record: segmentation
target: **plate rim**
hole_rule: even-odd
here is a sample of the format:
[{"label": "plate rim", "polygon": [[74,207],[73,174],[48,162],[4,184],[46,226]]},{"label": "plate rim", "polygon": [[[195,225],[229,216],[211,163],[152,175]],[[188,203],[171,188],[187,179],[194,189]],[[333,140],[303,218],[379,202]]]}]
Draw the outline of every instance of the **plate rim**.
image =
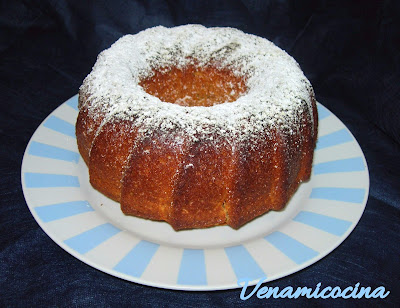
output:
[{"label": "plate rim", "polygon": [[[33,209],[35,208],[31,203],[28,191],[29,188],[25,186],[24,175],[29,154],[28,151],[35,135],[43,126],[47,119],[53,115],[56,111],[68,102],[78,97],[78,93],[63,102],[47,115],[35,130],[31,136],[25,148],[21,164],[21,184],[24,197],[28,208],[35,220],[47,236],[61,248],[82,262],[102,272],[127,281],[143,285],[170,290],[191,291],[212,291],[236,289],[241,288],[239,284],[235,285],[231,284],[222,284],[217,286],[213,285],[196,285],[182,284],[175,283],[174,285],[161,282],[155,282],[136,277],[117,271],[112,268],[105,268],[76,251],[60,240],[50,231],[44,222]],[[340,236],[336,242],[327,249],[302,264],[298,264],[294,269],[288,269],[272,275],[263,281],[270,282],[298,272],[323,259],[343,243],[355,229],[364,213],[369,198],[370,182],[370,178],[368,166],[364,153],[360,145],[348,127],[331,111],[318,101],[317,103],[325,109],[340,122],[353,139],[352,142],[356,144],[364,163],[365,169],[365,192],[363,200],[360,204],[363,207],[358,218],[353,220],[348,229]],[[249,281],[248,286],[254,285],[260,281],[260,279]]]}]

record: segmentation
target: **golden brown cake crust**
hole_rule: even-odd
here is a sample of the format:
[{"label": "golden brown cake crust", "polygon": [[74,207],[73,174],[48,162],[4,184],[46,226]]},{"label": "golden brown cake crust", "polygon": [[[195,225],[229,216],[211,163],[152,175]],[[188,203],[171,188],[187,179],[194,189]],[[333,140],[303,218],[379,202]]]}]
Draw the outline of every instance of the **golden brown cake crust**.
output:
[{"label": "golden brown cake crust", "polygon": [[[293,59],[267,40],[248,35],[231,28],[207,28],[189,25],[170,29],[159,27],[147,30],[137,35],[124,37],[100,55],[92,73],[85,79],[79,94],[79,112],[76,128],[78,148],[88,167],[92,186],[110,198],[121,203],[121,209],[125,214],[155,220],[167,221],[175,230],[209,227],[226,224],[236,229],[268,211],[282,209],[297,189],[300,183],[309,179],[317,136],[318,118],[314,94],[311,86]],[[164,51],[165,47],[180,60],[176,62]],[[198,41],[189,41],[194,34],[204,37]],[[208,46],[205,51],[198,46],[199,41]]]}]

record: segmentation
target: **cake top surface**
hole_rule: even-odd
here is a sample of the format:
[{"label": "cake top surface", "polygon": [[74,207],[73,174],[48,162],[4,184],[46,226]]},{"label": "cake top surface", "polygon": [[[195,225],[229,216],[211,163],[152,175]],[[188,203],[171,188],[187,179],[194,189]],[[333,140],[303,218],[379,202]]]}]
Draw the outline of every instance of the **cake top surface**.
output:
[{"label": "cake top surface", "polygon": [[[171,28],[167,28],[160,26],[142,31],[135,35],[127,35],[121,38],[108,49],[100,53],[91,73],[86,77],[80,90],[89,96],[90,105],[89,112],[100,112],[114,118],[132,119],[143,134],[150,134],[155,131],[167,134],[172,131],[180,131],[194,140],[232,135],[240,139],[250,139],[257,134],[278,126],[290,134],[297,130],[301,121],[300,116],[306,107],[312,116],[312,105],[311,101],[312,87],[295,60],[268,40],[231,28],[208,28],[198,25],[187,25]],[[208,107],[198,106],[188,107],[162,101],[158,98],[145,92],[139,84],[142,79],[151,77],[154,71],[170,67],[183,68],[188,65],[206,66],[210,63],[231,71],[236,76],[243,78],[246,82],[247,92],[233,102],[228,102]]]}]

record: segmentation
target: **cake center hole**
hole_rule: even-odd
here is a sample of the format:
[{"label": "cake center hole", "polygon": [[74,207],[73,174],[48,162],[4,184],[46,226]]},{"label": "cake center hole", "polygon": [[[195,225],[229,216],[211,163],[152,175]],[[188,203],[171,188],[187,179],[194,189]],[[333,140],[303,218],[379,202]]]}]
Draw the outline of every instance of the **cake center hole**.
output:
[{"label": "cake center hole", "polygon": [[243,78],[236,76],[228,69],[222,69],[211,66],[202,67],[198,67],[194,65],[189,65],[183,68],[171,67],[173,68],[166,68],[155,71],[151,77],[141,80],[139,85],[143,87],[146,92],[157,97],[162,101],[177,104],[183,106],[203,106],[207,107],[228,102],[232,102],[236,100],[247,90],[245,82]]}]

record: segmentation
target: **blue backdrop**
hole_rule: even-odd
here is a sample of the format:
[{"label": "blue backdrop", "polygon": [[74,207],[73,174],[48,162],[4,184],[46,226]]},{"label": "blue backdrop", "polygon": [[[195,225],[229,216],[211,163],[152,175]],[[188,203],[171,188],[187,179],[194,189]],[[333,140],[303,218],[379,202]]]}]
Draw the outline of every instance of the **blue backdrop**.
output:
[{"label": "blue backdrop", "polygon": [[[400,306],[400,300],[400,105],[400,3],[395,1],[356,1],[350,2],[306,1],[155,1],[44,1],[1,1],[0,8],[0,89],[1,97],[0,136],[0,306],[59,306],[104,306],[221,307],[262,305],[307,307],[312,306]],[[269,39],[285,50],[297,60],[314,87],[317,98],[343,121],[357,139],[365,154],[370,172],[371,187],[366,209],[358,225],[350,236],[333,252],[317,263],[299,272],[267,284],[283,288],[290,285],[314,287],[317,283],[344,288],[358,283],[375,288],[382,285],[392,293],[385,299],[357,300],[258,299],[254,296],[245,302],[239,299],[240,290],[205,292],[188,292],[164,290],[135,284],[105,274],[79,261],[61,249],[42,231],[30,214],[23,196],[20,179],[20,168],[24,150],[33,132],[48,114],[68,98],[76,94],[83,79],[90,71],[98,53],[109,46],[121,36],[158,25],[172,26],[196,22],[208,26],[231,26]]]}]

